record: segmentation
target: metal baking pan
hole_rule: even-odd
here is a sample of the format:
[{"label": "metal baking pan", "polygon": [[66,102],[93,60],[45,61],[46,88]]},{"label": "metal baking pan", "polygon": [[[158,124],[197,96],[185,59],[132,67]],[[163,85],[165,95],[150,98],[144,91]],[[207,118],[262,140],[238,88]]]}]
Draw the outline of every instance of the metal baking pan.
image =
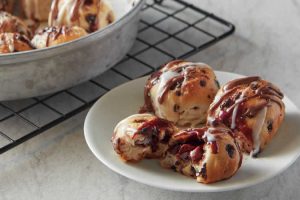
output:
[{"label": "metal baking pan", "polygon": [[0,55],[0,101],[18,99],[44,95],[68,88],[85,81],[89,80],[110,68],[122,59],[131,48],[136,38],[140,13],[144,0],[133,1],[131,0],[109,0],[116,15],[117,20],[105,28],[73,41],[56,46],[48,48],[16,53]]}]

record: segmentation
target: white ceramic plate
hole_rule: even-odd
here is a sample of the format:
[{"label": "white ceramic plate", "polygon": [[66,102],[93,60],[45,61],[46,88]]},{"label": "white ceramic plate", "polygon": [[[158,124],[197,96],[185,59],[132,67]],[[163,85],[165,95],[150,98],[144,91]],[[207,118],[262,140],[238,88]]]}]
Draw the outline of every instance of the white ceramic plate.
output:
[{"label": "white ceramic plate", "polygon": [[[246,156],[240,169],[231,179],[208,185],[198,183],[193,179],[160,167],[157,160],[145,160],[139,163],[129,164],[122,161],[114,151],[110,140],[115,126],[121,119],[138,112],[139,107],[143,105],[143,87],[146,80],[145,77],[130,82],[120,86],[112,90],[98,100],[90,110],[86,118],[84,129],[86,141],[89,147],[98,159],[111,169],[120,174],[136,181],[153,186],[171,190],[193,192],[215,192],[233,190],[251,186],[271,178],[285,170],[298,158],[300,151],[300,115],[299,111],[293,103],[285,96],[284,100],[286,107],[286,117],[282,125],[278,134],[267,147],[263,153],[259,155],[259,158],[253,159]],[[230,80],[242,77],[241,75],[230,73],[217,71],[216,74],[222,85]]]}]

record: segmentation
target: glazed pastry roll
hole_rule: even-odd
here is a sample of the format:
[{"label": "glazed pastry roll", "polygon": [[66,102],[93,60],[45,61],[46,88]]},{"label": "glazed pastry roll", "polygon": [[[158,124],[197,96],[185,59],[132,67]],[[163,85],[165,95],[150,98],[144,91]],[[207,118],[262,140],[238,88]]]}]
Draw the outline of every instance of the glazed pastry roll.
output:
[{"label": "glazed pastry roll", "polygon": [[285,106],[282,100],[283,96],[282,92],[270,82],[263,80],[259,77],[247,77],[245,78],[237,79],[230,82],[223,86],[217,94],[214,101],[210,106],[208,118],[208,124],[213,126],[221,123],[224,124],[232,129],[237,140],[244,152],[249,153],[254,156],[261,152],[274,136],[281,124],[285,115]]},{"label": "glazed pastry roll", "polygon": [[32,50],[33,48],[30,43],[30,40],[24,35],[22,35],[18,33],[0,33],[0,54],[11,53],[23,51]]},{"label": "glazed pastry roll", "polygon": [[112,139],[112,143],[115,151],[123,160],[128,161],[139,161],[144,158],[159,158],[163,156],[168,147],[168,142],[171,137],[177,130],[173,123],[150,114],[135,114],[125,119],[118,123],[114,130],[114,133]]},{"label": "glazed pastry roll", "polygon": [[33,34],[31,30],[24,21],[17,17],[12,15],[9,13],[2,11],[0,11],[0,33],[9,33],[7,32],[13,33],[17,32],[18,33],[25,35],[29,38],[30,38],[34,35]]},{"label": "glazed pastry roll", "polygon": [[83,28],[88,32],[93,32],[97,30],[106,26],[114,21],[114,15],[112,10],[110,6],[107,1],[103,0],[53,0],[49,17],[49,26],[60,26],[64,25],[71,26],[79,26]]},{"label": "glazed pastry roll", "polygon": [[49,14],[52,0],[21,0],[23,12],[27,19],[30,19],[39,22],[43,21],[47,21],[48,19]]},{"label": "glazed pastry roll", "polygon": [[204,123],[206,120],[208,108],[217,92],[219,88],[219,84],[213,71],[210,66],[202,63],[194,63],[181,60],[176,60],[167,64],[158,71],[152,74],[148,80],[147,80],[144,92],[145,103],[140,112],[152,112],[159,117],[173,122],[181,126],[195,126],[200,123]]},{"label": "glazed pastry roll", "polygon": [[206,127],[202,128],[196,128],[183,130],[178,133],[173,135],[170,141],[170,146],[165,157],[161,159],[160,163],[162,167],[169,168],[181,173],[184,175],[196,178],[198,182],[205,183],[211,183],[230,178],[230,177],[234,175],[240,167],[242,162],[242,155],[240,150],[232,135],[231,130],[225,127]]},{"label": "glazed pastry roll", "polygon": [[35,48],[42,48],[54,46],[60,44],[74,40],[86,35],[87,35],[86,31],[83,28],[74,26],[75,27],[68,27],[64,26],[60,27],[54,26],[56,27],[47,27],[39,31],[34,37],[31,42]]},{"label": "glazed pastry roll", "polygon": [[0,0],[0,11],[5,11],[11,13],[12,13],[14,5],[14,0]]}]

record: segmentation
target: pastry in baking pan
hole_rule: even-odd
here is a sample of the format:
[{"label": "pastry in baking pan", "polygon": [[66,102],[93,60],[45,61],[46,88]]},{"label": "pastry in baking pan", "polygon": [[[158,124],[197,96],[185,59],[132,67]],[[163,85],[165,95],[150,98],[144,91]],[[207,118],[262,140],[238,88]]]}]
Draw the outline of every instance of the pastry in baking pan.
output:
[{"label": "pastry in baking pan", "polygon": [[144,158],[159,158],[164,155],[168,147],[168,142],[171,137],[178,129],[170,122],[166,120],[157,117],[151,114],[136,114],[131,116],[130,116],[118,123],[114,130],[112,141],[114,149],[121,158],[126,161],[138,161]]},{"label": "pastry in baking pan", "polygon": [[0,33],[0,54],[10,53],[23,51],[32,50],[33,48],[31,44],[29,39],[24,35],[17,33]]},{"label": "pastry in baking pan", "polygon": [[254,156],[264,149],[265,147],[275,135],[285,115],[285,106],[282,100],[283,96],[282,92],[275,86],[271,83],[258,77],[254,76],[255,77],[249,77],[237,79],[229,82],[222,87],[218,92],[214,100],[210,107],[208,114],[208,125],[214,126],[221,123],[224,124],[232,129],[236,138],[242,150]]},{"label": "pastry in baking pan", "polygon": [[14,0],[0,0],[0,11],[5,11],[11,13],[12,13],[14,5]]},{"label": "pastry in baking pan", "polygon": [[11,14],[4,11],[0,11],[0,33],[19,33],[25,35],[29,38],[31,38],[33,35],[31,30],[24,21],[23,21],[19,18]]},{"label": "pastry in baking pan", "polygon": [[74,40],[83,36],[87,35],[87,33],[83,28],[75,26],[74,27],[60,26],[62,27],[55,26],[53,27],[47,27],[37,32],[31,42],[35,48],[42,48],[49,47],[64,43],[70,41]]},{"label": "pastry in baking pan", "polygon": [[206,120],[208,108],[217,92],[219,88],[219,86],[214,73],[210,66],[202,63],[196,63],[179,60],[175,60],[165,65],[159,70],[151,75],[149,79],[147,80],[144,92],[145,103],[140,112],[152,112],[159,117],[173,122],[181,126],[194,126],[200,123],[204,123]]},{"label": "pastry in baking pan", "polygon": [[160,161],[161,167],[170,168],[187,176],[196,178],[198,182],[205,183],[212,183],[229,178],[235,174],[240,167],[242,162],[242,155],[238,145],[235,140],[230,129],[226,127],[205,127],[201,128],[194,128],[183,130],[173,135],[170,140],[170,146],[165,156]]},{"label": "pastry in baking pan", "polygon": [[60,26],[64,25],[71,26],[79,26],[83,28],[88,32],[93,32],[97,30],[106,26],[114,21],[114,15],[110,5],[107,1],[103,0],[53,0],[49,17],[49,26]]},{"label": "pastry in baking pan", "polygon": [[39,22],[43,21],[47,21],[48,19],[49,14],[52,0],[21,0],[23,12],[27,19],[30,19]]}]

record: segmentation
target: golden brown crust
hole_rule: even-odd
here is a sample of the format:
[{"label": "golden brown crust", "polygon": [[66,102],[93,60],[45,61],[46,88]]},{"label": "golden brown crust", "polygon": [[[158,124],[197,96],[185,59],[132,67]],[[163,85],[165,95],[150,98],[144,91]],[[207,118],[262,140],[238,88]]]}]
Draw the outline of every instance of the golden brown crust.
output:
[{"label": "golden brown crust", "polygon": [[52,0],[21,0],[21,3],[24,15],[28,19],[35,20],[33,21],[40,22],[47,21],[48,19],[49,14]]},{"label": "golden brown crust", "polygon": [[116,125],[112,139],[112,143],[115,151],[123,160],[136,162],[142,159],[147,158],[159,158],[163,156],[168,147],[168,143],[170,138],[177,129],[172,123],[166,120],[160,119],[153,115],[149,114],[138,114],[127,117]]},{"label": "golden brown crust", "polygon": [[79,0],[53,0],[50,13],[48,22],[49,26],[60,26],[64,25],[71,26],[79,26],[83,28],[88,32],[93,32],[97,30],[106,26],[114,21],[115,19],[113,12],[111,8],[107,2],[103,0],[87,0],[83,1]]},{"label": "golden brown crust", "polygon": [[60,44],[74,40],[86,35],[87,35],[86,31],[83,29],[79,27],[68,27],[64,26],[60,27],[55,26],[57,27],[47,27],[43,29],[36,34],[32,40],[32,44],[37,48],[42,48],[54,46]]},{"label": "golden brown crust", "polygon": [[31,30],[24,21],[17,17],[12,15],[9,13],[2,11],[0,11],[0,33],[19,33],[25,35],[29,38],[31,38],[33,35]]},{"label": "golden brown crust", "polygon": [[0,11],[5,11],[11,13],[12,13],[14,5],[14,0],[0,0]]},{"label": "golden brown crust", "polygon": [[208,118],[208,125],[212,125],[222,123],[229,127],[233,130],[235,136],[243,151],[255,155],[262,151],[274,136],[283,120],[285,113],[285,107],[283,101],[282,102],[283,95],[278,88],[269,82],[257,77],[248,77],[231,81],[222,87],[217,94],[214,101],[210,106]]},{"label": "golden brown crust", "polygon": [[201,63],[194,63],[181,60],[176,60],[167,64],[158,71],[152,74],[150,78],[147,81],[145,88],[145,104],[142,111],[154,112],[159,117],[164,118],[182,126],[195,125],[205,122],[208,108],[219,88],[214,72],[208,65]]},{"label": "golden brown crust", "polygon": [[234,139],[230,130],[230,129],[223,127],[214,128],[210,127],[203,127],[205,128],[189,129],[185,130],[173,135],[170,141],[170,147],[165,157],[161,159],[161,165],[166,168],[170,168],[183,174],[184,175],[196,178],[198,182],[204,183],[206,184],[215,182],[229,178],[235,174],[241,165],[242,159],[242,155],[239,148]]},{"label": "golden brown crust", "polygon": [[24,51],[32,50],[33,48],[30,43],[30,40],[25,36],[18,33],[0,33],[0,52],[1,54],[17,52]]}]

